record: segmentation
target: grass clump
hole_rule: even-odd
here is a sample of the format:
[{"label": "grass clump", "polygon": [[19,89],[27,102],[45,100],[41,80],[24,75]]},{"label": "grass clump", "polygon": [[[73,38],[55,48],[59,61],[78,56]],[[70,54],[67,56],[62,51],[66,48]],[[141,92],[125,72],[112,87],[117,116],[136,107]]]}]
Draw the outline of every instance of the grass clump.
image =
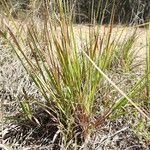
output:
[{"label": "grass clump", "polygon": [[[69,17],[66,16],[67,8],[64,7],[61,0],[57,1],[59,17],[54,13],[49,14],[49,4],[46,5],[44,19],[40,24],[40,29],[36,24],[35,20],[29,19],[28,24],[19,28],[14,20],[15,31],[8,26],[6,27],[11,37],[7,37],[3,31],[0,31],[1,34],[11,46],[15,53],[18,57],[24,68],[29,75],[44,99],[44,101],[29,95],[23,87],[23,94],[22,98],[18,98],[18,102],[21,109],[21,112],[18,120],[26,124],[22,126],[25,129],[27,124],[31,124],[33,130],[34,136],[38,137],[45,136],[42,132],[47,132],[47,136],[52,135],[51,140],[53,137],[53,142],[56,141],[59,145],[72,149],[78,149],[77,145],[81,146],[90,136],[93,130],[102,125],[109,117],[111,118],[115,114],[129,103],[130,107],[141,113],[145,118],[149,119],[148,115],[140,108],[137,103],[132,100],[146,85],[145,79],[149,75],[149,71],[138,81],[134,84],[132,88],[128,90],[126,94],[112,81],[108,74],[112,71],[112,67],[113,63],[118,63],[114,57],[114,53],[117,49],[121,49],[122,54],[117,54],[117,60],[119,60],[121,68],[124,72],[132,72],[132,60],[130,51],[135,40],[136,30],[127,41],[120,44],[118,44],[118,39],[112,36],[113,22],[113,15],[107,31],[100,26],[93,25],[89,30],[88,36],[84,39],[81,31],[79,36],[81,41],[81,45],[77,40],[77,35],[75,32],[74,27],[71,21],[73,16]],[[95,106],[97,103],[96,97],[100,87],[107,83],[109,89],[107,95],[107,103],[103,104],[103,109],[95,111]],[[116,93],[114,95],[110,93],[114,88]],[[103,34],[99,34],[101,30],[103,30]],[[119,38],[122,37],[120,33]],[[118,66],[113,70],[114,72]]]}]

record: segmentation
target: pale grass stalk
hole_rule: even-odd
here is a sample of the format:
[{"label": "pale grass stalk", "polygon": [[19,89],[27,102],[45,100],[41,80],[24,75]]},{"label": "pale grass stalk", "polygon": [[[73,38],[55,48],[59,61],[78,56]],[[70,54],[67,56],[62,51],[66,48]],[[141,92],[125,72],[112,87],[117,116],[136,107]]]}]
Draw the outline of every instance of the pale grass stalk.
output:
[{"label": "pale grass stalk", "polygon": [[150,117],[146,114],[145,114],[143,110],[136,105],[125,93],[125,92],[120,89],[106,74],[98,67],[95,63],[86,53],[87,52],[82,51],[83,53],[92,64],[99,72],[114,88],[123,96],[129,101],[127,102],[130,102],[141,114],[142,115],[148,119],[149,121],[150,119]]},{"label": "pale grass stalk", "polygon": [[[150,22],[149,22],[147,34],[147,44],[146,57],[146,73],[150,73]],[[148,74],[147,77],[147,85],[146,90],[147,94],[146,92],[148,98],[150,98],[150,74]]]}]

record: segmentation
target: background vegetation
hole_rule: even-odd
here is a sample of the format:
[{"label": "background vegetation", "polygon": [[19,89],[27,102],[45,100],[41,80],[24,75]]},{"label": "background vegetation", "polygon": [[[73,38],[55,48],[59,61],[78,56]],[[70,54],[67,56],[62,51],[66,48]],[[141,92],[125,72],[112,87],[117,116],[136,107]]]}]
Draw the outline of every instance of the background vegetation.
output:
[{"label": "background vegetation", "polygon": [[[148,0],[115,0],[115,2],[111,0],[65,0],[63,1],[64,5],[69,5],[70,9],[71,10],[69,11],[74,10],[74,22],[77,23],[91,23],[95,17],[97,21],[97,22],[101,23],[100,22],[103,17],[103,23],[109,23],[109,21],[111,17],[111,13],[113,5],[114,2],[115,4],[115,17],[114,21],[117,23],[131,23],[129,24],[136,23],[143,23],[147,21],[150,17],[150,1]],[[34,11],[38,14],[36,15],[40,15],[44,10],[43,4],[44,0],[6,0],[6,1],[9,5],[11,9],[11,13],[12,13],[14,17],[18,17],[20,11],[21,14],[22,12],[23,11],[28,11],[34,8]],[[50,0],[51,5],[57,5],[54,0]],[[97,16],[96,15],[99,10],[99,12]],[[105,14],[102,13],[105,12]]]}]

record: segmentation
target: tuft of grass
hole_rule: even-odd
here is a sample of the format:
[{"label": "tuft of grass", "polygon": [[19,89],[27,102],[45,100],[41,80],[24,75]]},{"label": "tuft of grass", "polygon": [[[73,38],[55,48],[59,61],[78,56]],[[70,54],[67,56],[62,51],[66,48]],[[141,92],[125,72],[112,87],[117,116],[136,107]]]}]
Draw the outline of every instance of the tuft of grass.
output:
[{"label": "tuft of grass", "polygon": [[[116,59],[113,58],[117,48],[122,52],[121,61],[122,59],[121,69],[126,72],[130,72],[131,68],[132,57],[130,52],[135,40],[136,31],[125,41],[118,45],[118,39],[112,36],[113,22],[114,14],[112,9],[112,16],[107,32],[104,28],[103,34],[100,34],[101,26],[97,26],[89,27],[89,37],[86,37],[85,42],[81,41],[81,45],[78,43],[72,21],[72,15],[68,18],[66,14],[68,8],[64,8],[61,0],[57,0],[59,19],[55,12],[51,14],[49,12],[49,7],[48,2],[45,8],[44,20],[40,23],[41,27],[39,30],[35,21],[31,19],[27,25],[19,28],[14,21],[15,31],[8,26],[6,27],[11,37],[7,37],[3,31],[0,31],[0,33],[7,41],[19,59],[26,71],[29,75],[43,97],[45,101],[43,101],[39,98],[30,97],[23,88],[23,98],[19,99],[18,100],[22,116],[25,120],[29,120],[34,124],[41,126],[41,121],[34,113],[34,107],[41,107],[47,112],[54,122],[55,126],[60,130],[60,140],[65,147],[67,147],[68,142],[72,140],[77,143],[84,142],[90,135],[93,130],[103,124],[108,118],[128,104],[128,102],[145,118],[149,119],[149,116],[132,99],[146,86],[145,78],[149,78],[149,69],[135,85],[125,93],[115,84],[107,74],[112,70],[111,66]],[[112,102],[108,105],[104,107],[104,110],[99,110],[99,114],[95,113],[96,97],[100,86],[107,81],[110,83],[110,87],[115,89],[122,97],[111,97]],[[82,33],[81,31],[80,36],[82,41]],[[122,35],[120,32],[119,39]],[[147,63],[148,68],[149,68],[149,63]]]},{"label": "tuft of grass", "polygon": [[[129,37],[124,36],[126,37],[123,40],[125,41],[120,43],[122,44],[120,46],[116,46],[116,50],[113,54],[113,58],[112,62],[111,67],[116,67],[117,69],[117,67],[122,69],[121,71],[128,73],[128,72],[132,72],[134,70],[135,66],[134,64],[136,60],[136,52],[132,49],[137,38],[136,32],[136,28],[133,34]],[[122,35],[123,33],[123,29],[120,34],[119,39]],[[138,64],[135,65],[138,66]]]}]

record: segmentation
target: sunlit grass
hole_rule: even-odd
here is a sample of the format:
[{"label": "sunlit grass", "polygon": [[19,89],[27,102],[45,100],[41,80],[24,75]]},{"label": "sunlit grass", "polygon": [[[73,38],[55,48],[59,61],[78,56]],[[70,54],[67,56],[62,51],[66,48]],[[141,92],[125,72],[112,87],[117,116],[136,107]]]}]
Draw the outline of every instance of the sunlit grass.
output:
[{"label": "sunlit grass", "polygon": [[[10,15],[9,19],[12,21],[13,25],[5,24],[6,26],[6,31],[2,31],[0,33],[6,40],[18,57],[23,66],[46,101],[44,102],[40,99],[29,96],[23,86],[23,98],[18,98],[19,105],[21,109],[23,119],[28,120],[40,127],[41,123],[34,115],[34,109],[33,105],[43,108],[52,118],[60,131],[60,136],[64,145],[67,146],[67,142],[71,140],[77,140],[77,134],[80,134],[84,141],[89,137],[93,130],[103,124],[108,119],[115,117],[118,111],[127,105],[133,108],[145,118],[149,120],[149,116],[144,111],[134,98],[135,98],[138,93],[147,87],[147,91],[149,91],[149,52],[149,36],[148,34],[147,59],[147,69],[145,74],[136,82],[132,88],[125,92],[114,83],[109,76],[111,71],[117,71],[117,67],[120,67],[122,73],[131,73],[134,67],[132,63],[134,60],[132,48],[136,40],[136,28],[129,38],[123,42],[119,41],[123,34],[123,30],[114,36],[113,33],[113,14],[109,25],[108,26],[107,30],[100,25],[93,24],[93,26],[88,28],[89,29],[88,34],[83,36],[83,32],[81,29],[79,35],[80,45],[71,18],[66,17],[66,8],[65,13],[62,5],[62,1],[58,1],[59,20],[55,13],[49,15],[48,6],[45,10],[46,16],[45,14],[44,19],[40,24],[40,29],[35,20],[29,19],[27,24],[20,27],[18,25]],[[94,107],[97,103],[96,99],[97,93],[101,85],[108,82],[110,87],[117,92],[119,96],[111,96],[110,103],[105,104],[103,109],[96,112]],[[9,32],[9,37],[4,33]],[[112,66],[116,64],[116,68]],[[147,96],[149,96],[149,92],[147,92]],[[75,129],[77,126],[77,132]]]},{"label": "sunlit grass", "polygon": [[[147,34],[147,49],[146,53],[147,51],[146,56],[146,73],[149,73],[150,71],[150,22],[149,22]],[[149,100],[150,96],[150,74],[148,74],[147,77],[147,90],[146,88],[147,92],[147,96]]]}]

